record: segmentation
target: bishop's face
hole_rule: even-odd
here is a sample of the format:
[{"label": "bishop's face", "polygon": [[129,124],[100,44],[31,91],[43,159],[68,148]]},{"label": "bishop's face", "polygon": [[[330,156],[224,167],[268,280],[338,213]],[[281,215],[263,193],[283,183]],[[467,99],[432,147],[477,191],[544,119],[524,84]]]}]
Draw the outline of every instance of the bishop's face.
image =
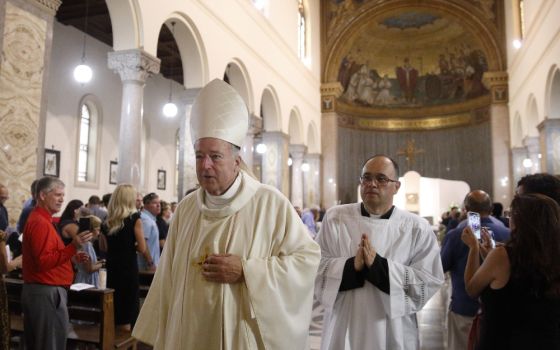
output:
[{"label": "bishop's face", "polygon": [[239,172],[240,156],[234,153],[232,144],[222,140],[214,138],[202,138],[197,141],[194,146],[195,150],[197,179],[202,188],[212,195],[220,195],[226,192],[229,187],[233,184]]}]

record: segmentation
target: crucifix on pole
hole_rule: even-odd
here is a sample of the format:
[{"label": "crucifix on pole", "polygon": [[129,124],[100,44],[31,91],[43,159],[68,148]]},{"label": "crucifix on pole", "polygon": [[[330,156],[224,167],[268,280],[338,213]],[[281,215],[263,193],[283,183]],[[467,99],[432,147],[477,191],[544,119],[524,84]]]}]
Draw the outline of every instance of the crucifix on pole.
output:
[{"label": "crucifix on pole", "polygon": [[424,153],[424,149],[417,149],[415,145],[415,141],[416,140],[412,139],[411,140],[407,140],[407,144],[405,148],[402,148],[397,151],[397,155],[400,156],[405,156],[406,161],[408,170],[411,170],[414,165],[415,157],[415,156],[419,154]]}]

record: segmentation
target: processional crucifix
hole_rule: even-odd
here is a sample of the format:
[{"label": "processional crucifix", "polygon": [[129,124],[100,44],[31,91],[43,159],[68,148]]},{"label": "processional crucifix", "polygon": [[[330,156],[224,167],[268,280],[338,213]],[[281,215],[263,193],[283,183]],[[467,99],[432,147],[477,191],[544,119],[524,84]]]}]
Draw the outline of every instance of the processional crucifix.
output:
[{"label": "processional crucifix", "polygon": [[405,156],[405,157],[407,164],[407,168],[410,170],[414,164],[416,154],[424,153],[424,149],[416,149],[415,142],[414,138],[411,140],[407,140],[407,144],[406,147],[398,150],[397,153],[398,156]]}]

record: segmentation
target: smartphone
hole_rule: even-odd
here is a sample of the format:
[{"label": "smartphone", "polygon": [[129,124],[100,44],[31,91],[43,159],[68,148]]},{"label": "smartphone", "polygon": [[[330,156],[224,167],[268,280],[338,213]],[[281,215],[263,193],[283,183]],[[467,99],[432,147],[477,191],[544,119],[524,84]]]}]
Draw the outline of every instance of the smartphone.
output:
[{"label": "smartphone", "polygon": [[472,230],[478,240],[482,239],[481,238],[481,226],[480,217],[479,213],[473,212],[469,212],[467,213],[468,217],[468,224]]},{"label": "smartphone", "polygon": [[79,221],[79,228],[78,232],[90,231],[91,229],[91,223],[89,218],[80,218]]}]

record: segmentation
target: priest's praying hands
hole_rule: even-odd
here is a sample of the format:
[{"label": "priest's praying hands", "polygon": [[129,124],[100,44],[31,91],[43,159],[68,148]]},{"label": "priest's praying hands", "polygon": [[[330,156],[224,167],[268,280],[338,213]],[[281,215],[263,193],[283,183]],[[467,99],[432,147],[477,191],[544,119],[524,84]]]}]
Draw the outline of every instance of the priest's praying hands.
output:
[{"label": "priest's praying hands", "polygon": [[203,269],[202,274],[205,279],[210,282],[223,283],[238,283],[243,281],[243,270],[240,257],[232,254],[210,254],[203,263]]},{"label": "priest's praying hands", "polygon": [[371,267],[375,259],[377,253],[366,234],[362,234],[361,240],[357,250],[355,259],[354,260],[354,267],[356,271],[361,271],[365,264],[368,268]]}]

